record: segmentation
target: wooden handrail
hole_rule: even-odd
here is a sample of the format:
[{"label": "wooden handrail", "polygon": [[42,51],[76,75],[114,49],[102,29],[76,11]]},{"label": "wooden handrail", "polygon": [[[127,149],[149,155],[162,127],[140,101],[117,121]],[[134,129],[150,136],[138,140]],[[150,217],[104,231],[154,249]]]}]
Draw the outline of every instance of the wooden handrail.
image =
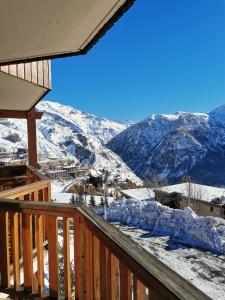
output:
[{"label": "wooden handrail", "polygon": [[[55,247],[57,240],[56,232],[50,230],[56,230],[56,217],[63,217],[64,238],[64,242],[67,246],[65,254],[66,264],[66,292],[70,294],[69,286],[70,282],[68,267],[69,256],[68,249],[69,244],[68,231],[69,225],[68,218],[73,218],[74,222],[74,231],[75,239],[74,243],[76,276],[75,277],[76,291],[78,299],[83,299],[83,292],[87,296],[92,297],[93,293],[101,299],[108,299],[107,292],[109,291],[115,294],[120,294],[120,299],[131,299],[131,287],[137,295],[137,299],[145,299],[146,295],[146,288],[150,291],[151,299],[158,299],[163,300],[176,299],[201,300],[210,298],[196,287],[168,267],[154,256],[138,245],[116,228],[102,219],[91,210],[84,206],[66,204],[23,201],[2,199],[0,202],[0,212],[5,213],[20,213],[24,216],[48,216],[49,244],[49,250],[53,255],[49,255],[50,263],[50,281],[52,296],[57,296],[57,279],[54,275],[55,270],[57,270],[57,262],[56,258],[57,254]],[[120,285],[118,282],[118,273],[120,280]],[[106,288],[109,283],[110,281],[110,287]],[[138,295],[143,297],[138,298]]]}]

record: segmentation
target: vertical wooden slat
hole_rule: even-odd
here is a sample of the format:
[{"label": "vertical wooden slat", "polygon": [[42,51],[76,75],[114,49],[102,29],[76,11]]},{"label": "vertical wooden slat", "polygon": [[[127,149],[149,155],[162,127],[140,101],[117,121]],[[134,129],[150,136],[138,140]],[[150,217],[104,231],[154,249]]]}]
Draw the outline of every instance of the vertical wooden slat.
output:
[{"label": "vertical wooden slat", "polygon": [[93,276],[94,292],[94,299],[101,299],[101,295],[100,278],[100,243],[99,239],[95,236],[93,236],[93,272],[94,278]]},{"label": "vertical wooden slat", "polygon": [[48,231],[48,249],[49,269],[49,293],[51,297],[57,298],[58,296],[58,289],[59,285],[58,280],[58,233],[57,218],[54,216],[49,216],[47,217]]},{"label": "vertical wooden slat", "polygon": [[101,295],[101,299],[107,299],[107,272],[106,255],[106,250],[105,245],[101,240],[100,242],[100,283]]},{"label": "vertical wooden slat", "polygon": [[48,69],[49,67],[48,60],[44,60],[43,63],[44,79],[44,85],[47,89],[49,86],[49,69]]},{"label": "vertical wooden slat", "polygon": [[32,82],[36,84],[38,83],[37,72],[37,62],[31,62],[31,73],[32,77],[31,75],[32,79]]},{"label": "vertical wooden slat", "polygon": [[49,73],[48,71],[49,80],[49,84],[48,88],[51,89],[52,88],[51,73],[51,60],[48,60],[48,69]]},{"label": "vertical wooden slat", "polygon": [[25,80],[26,80],[31,82],[31,63],[29,62],[27,63],[25,63]]},{"label": "vertical wooden slat", "polygon": [[8,216],[8,212],[1,211],[0,214],[0,225],[1,223],[0,232],[0,243],[1,247],[0,256],[0,264],[1,282],[1,286],[4,288],[8,288],[10,285],[10,265],[9,246],[9,230],[8,225],[9,221]]},{"label": "vertical wooden slat", "polygon": [[14,288],[16,289],[19,287],[20,283],[20,275],[19,256],[19,214],[17,213],[11,213],[10,215],[11,227],[12,245],[12,251],[13,265],[14,283]]},{"label": "vertical wooden slat", "polygon": [[24,290],[27,292],[32,293],[33,291],[33,257],[32,236],[32,215],[30,214],[22,214],[22,230],[23,250],[23,257],[24,277]]},{"label": "vertical wooden slat", "polygon": [[[85,231],[86,235],[85,239],[86,241],[85,247],[85,251],[86,273],[86,299],[93,299],[93,237],[91,231],[86,227]],[[104,299],[103,297],[102,299]]]},{"label": "vertical wooden slat", "polygon": [[36,236],[37,254],[37,261],[38,271],[37,275],[38,287],[38,292],[40,296],[42,296],[44,284],[44,267],[43,248],[43,216],[41,215],[37,215],[36,218]]},{"label": "vertical wooden slat", "polygon": [[17,76],[20,78],[24,79],[25,77],[25,68],[24,63],[21,63],[17,65]]},{"label": "vertical wooden slat", "polygon": [[9,65],[9,74],[14,75],[12,76],[17,76],[17,65],[15,64],[11,64],[13,65]]},{"label": "vertical wooden slat", "polygon": [[81,263],[81,259],[80,246],[81,240],[80,242],[81,236],[80,228],[81,229],[79,218],[79,215],[77,211],[76,210],[74,217],[74,254],[75,274],[75,298],[78,299],[82,299],[82,282]]},{"label": "vertical wooden slat", "polygon": [[109,248],[106,247],[105,250],[105,255],[106,271],[106,299],[111,299],[111,254]]},{"label": "vertical wooden slat", "polygon": [[111,299],[114,300],[118,300],[120,299],[119,286],[119,262],[117,258],[112,254],[111,255]]},{"label": "vertical wooden slat", "polygon": [[146,288],[142,283],[142,282],[137,279],[135,275],[133,277],[133,282],[134,296],[134,300],[146,300]]},{"label": "vertical wooden slat", "polygon": [[65,298],[67,299],[71,299],[71,276],[70,257],[70,240],[69,227],[70,221],[69,223],[69,218],[64,218],[63,221],[63,231],[64,241],[63,245],[64,261],[64,277],[65,285],[64,289],[65,293]]},{"label": "vertical wooden slat", "polygon": [[132,294],[132,285],[131,278],[132,280],[131,273],[121,260],[119,261],[120,273],[120,300],[131,300]]},{"label": "vertical wooden slat", "polygon": [[41,87],[42,86],[44,85],[43,70],[43,62],[41,61],[37,61],[38,78],[38,83]]}]

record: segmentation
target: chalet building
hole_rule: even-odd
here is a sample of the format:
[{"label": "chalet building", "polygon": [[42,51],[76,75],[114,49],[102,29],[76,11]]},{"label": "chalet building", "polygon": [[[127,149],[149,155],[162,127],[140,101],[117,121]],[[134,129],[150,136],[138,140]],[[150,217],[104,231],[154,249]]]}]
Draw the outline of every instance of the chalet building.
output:
[{"label": "chalet building", "polygon": [[55,170],[50,170],[46,172],[46,176],[52,179],[63,179],[68,177],[67,171],[65,170],[57,169]]},{"label": "chalet building", "polygon": [[[14,1],[0,1],[0,118],[18,118],[26,120],[28,131],[28,166],[3,166],[0,170],[1,191],[0,196],[0,282],[1,292],[7,292],[11,299],[44,299],[48,296],[56,300],[63,294],[65,299],[127,299],[146,299],[148,294],[152,300],[194,299],[199,300],[208,299],[208,296],[184,278],[180,276],[115,228],[86,207],[51,203],[51,181],[38,170],[36,131],[36,120],[42,118],[42,113],[35,110],[35,106],[51,89],[51,59],[71,55],[85,55],[105,33],[133,4],[134,0],[87,0],[83,1],[71,0],[67,1],[51,0],[40,1],[26,0]],[[59,217],[63,222],[62,230],[63,248],[64,278],[63,291],[58,292],[61,287],[59,283],[58,222]],[[47,260],[48,266],[48,281],[44,283],[44,264]],[[71,250],[74,254],[75,267],[71,270],[70,261]],[[73,223],[72,234],[70,228]]]}]

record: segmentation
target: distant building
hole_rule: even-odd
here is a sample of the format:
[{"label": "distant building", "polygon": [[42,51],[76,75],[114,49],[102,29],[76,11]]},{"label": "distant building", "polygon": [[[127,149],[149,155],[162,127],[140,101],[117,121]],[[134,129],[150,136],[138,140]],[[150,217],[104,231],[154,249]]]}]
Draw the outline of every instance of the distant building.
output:
[{"label": "distant building", "polygon": [[63,179],[67,177],[67,172],[65,170],[59,169],[55,169],[57,170],[50,170],[45,173],[49,178],[54,179]]}]

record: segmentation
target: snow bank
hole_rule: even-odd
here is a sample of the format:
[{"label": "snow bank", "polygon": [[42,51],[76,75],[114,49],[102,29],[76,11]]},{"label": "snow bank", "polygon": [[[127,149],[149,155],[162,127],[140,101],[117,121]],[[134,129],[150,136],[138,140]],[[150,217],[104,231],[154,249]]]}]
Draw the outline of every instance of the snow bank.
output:
[{"label": "snow bank", "polygon": [[[117,222],[147,230],[151,230],[153,234],[168,234],[173,239],[175,239],[189,246],[200,247],[210,251],[225,254],[225,220],[219,218],[209,217],[199,217],[188,207],[183,210],[166,207],[155,201],[150,200],[124,199],[120,201],[111,203],[107,209],[107,220],[111,222]],[[98,208],[97,213],[99,214],[103,214],[103,210]]]}]

